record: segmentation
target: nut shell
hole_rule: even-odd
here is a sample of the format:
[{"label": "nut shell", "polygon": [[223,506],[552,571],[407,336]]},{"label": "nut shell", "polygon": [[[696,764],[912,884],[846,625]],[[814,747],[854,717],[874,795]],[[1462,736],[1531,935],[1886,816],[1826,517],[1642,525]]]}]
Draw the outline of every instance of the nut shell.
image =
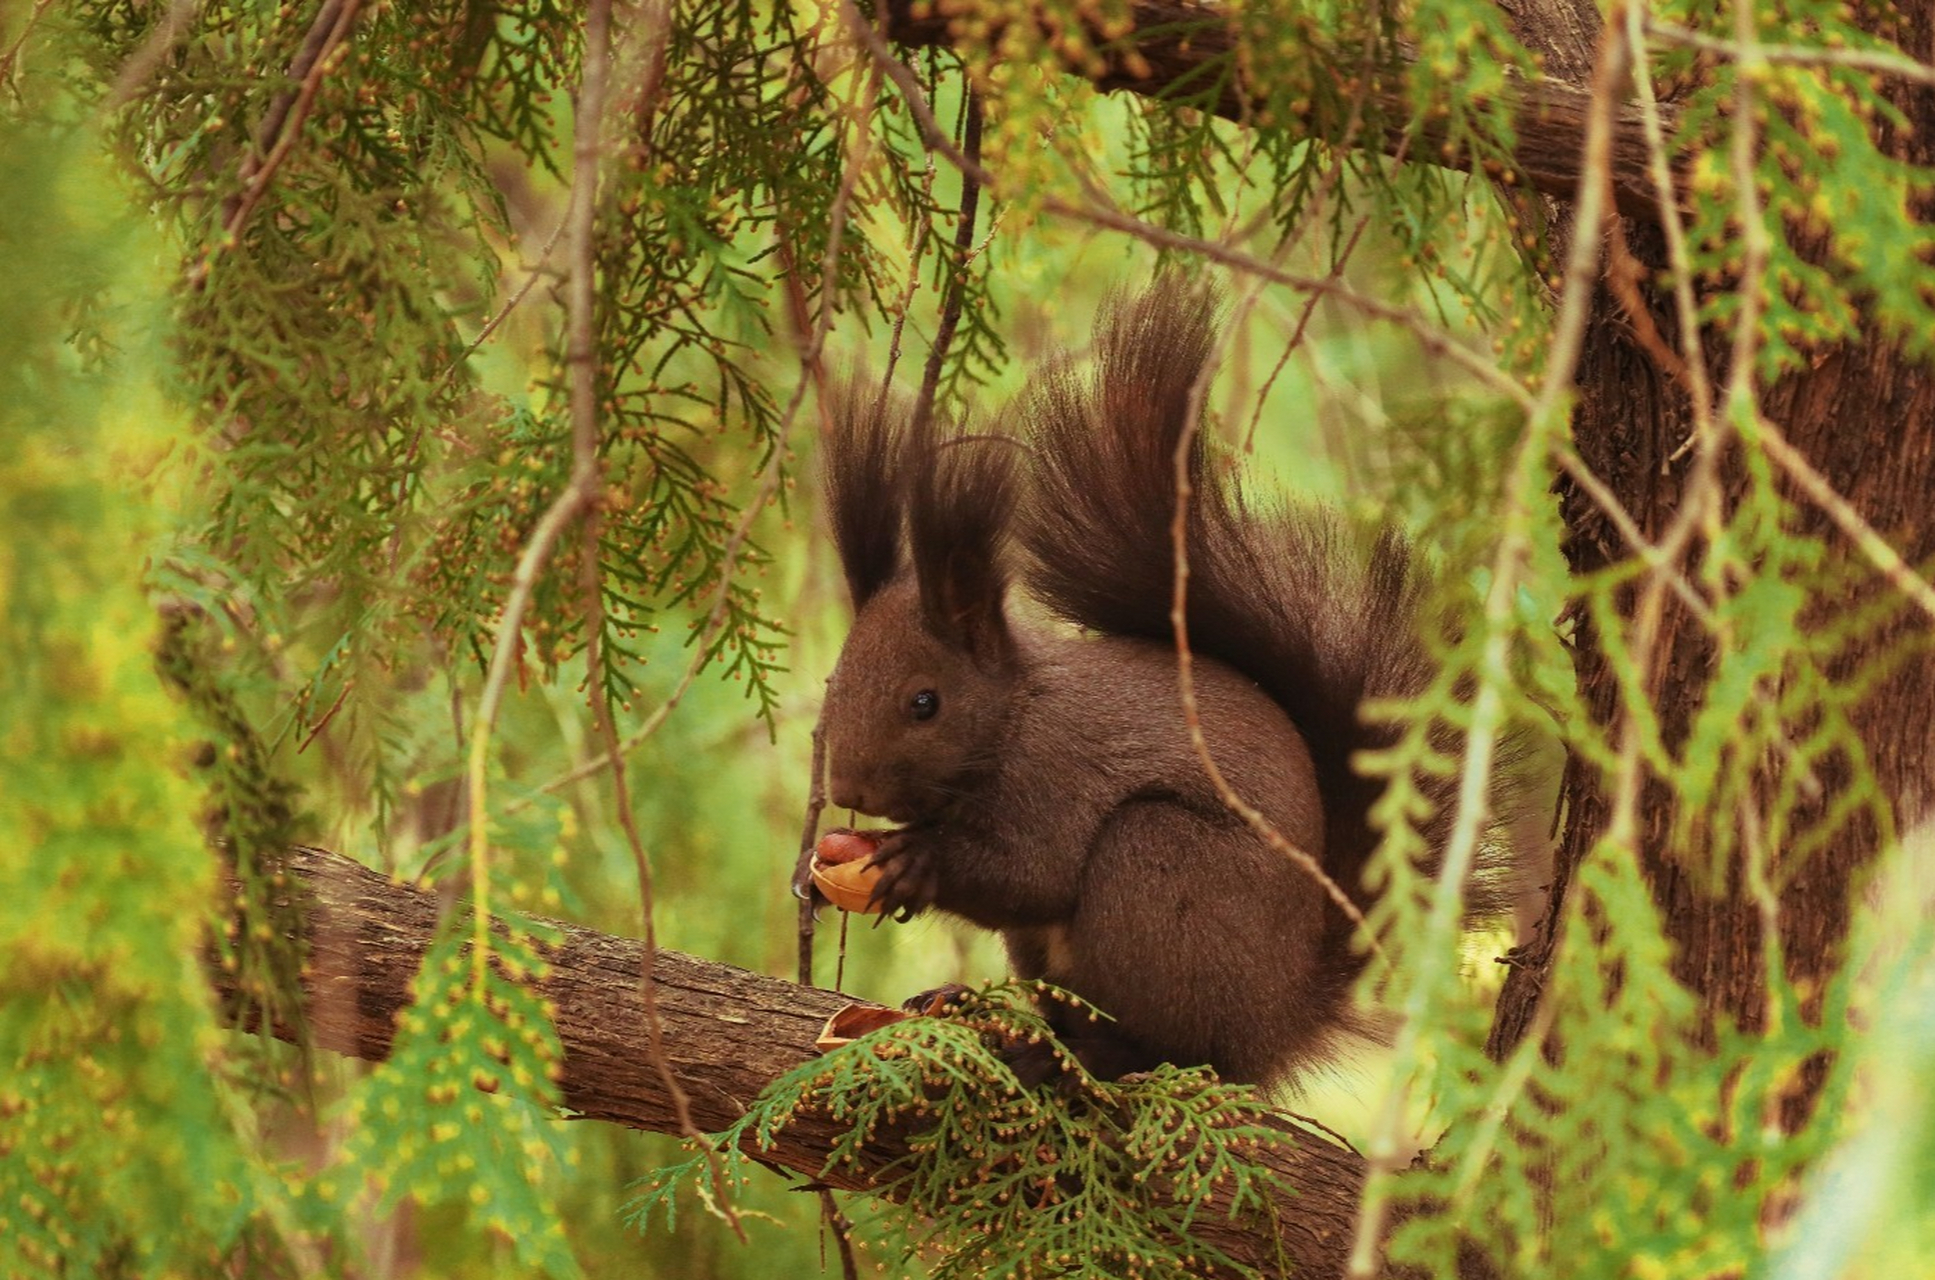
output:
[{"label": "nut shell", "polygon": [[845,1006],[828,1019],[814,1046],[822,1052],[847,1044],[877,1029],[914,1016],[904,1011],[875,1005],[855,1003]]},{"label": "nut shell", "polygon": [[851,913],[878,914],[882,909],[881,904],[869,902],[874,888],[881,875],[881,869],[867,863],[880,841],[877,834],[838,830],[827,832],[817,844],[809,869],[812,880],[822,893],[834,906]]},{"label": "nut shell", "polygon": [[865,914],[877,913],[882,909],[879,903],[870,902],[873,889],[881,873],[880,869],[861,862],[825,865],[816,857],[810,866],[810,875],[822,894],[835,906],[846,911]]}]

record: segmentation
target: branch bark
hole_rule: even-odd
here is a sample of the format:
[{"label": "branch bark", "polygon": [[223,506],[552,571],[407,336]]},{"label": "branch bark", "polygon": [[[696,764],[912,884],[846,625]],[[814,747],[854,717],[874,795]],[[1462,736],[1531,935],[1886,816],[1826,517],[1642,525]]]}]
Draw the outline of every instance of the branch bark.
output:
[{"label": "branch bark", "polygon": [[[410,988],[439,921],[437,897],[391,880],[329,850],[299,846],[290,851],[286,870],[304,894],[305,1016],[316,1048],[379,1062],[390,1052],[397,1016],[409,1004]],[[816,1055],[814,1042],[828,1016],[853,1001],[841,995],[662,950],[652,969],[668,1069],[689,1098],[691,1118],[702,1130],[717,1131],[733,1123],[770,1080]],[[672,1134],[681,1122],[664,1080],[645,1053],[645,1009],[639,988],[644,946],[637,941],[560,924],[563,937],[540,990],[553,1004],[563,1051],[560,1100],[577,1117]],[[1199,1219],[1204,1240],[1272,1275],[1287,1263],[1300,1278],[1342,1276],[1365,1165],[1357,1154],[1286,1120],[1296,1143],[1269,1150],[1261,1156],[1297,1193],[1272,1204],[1275,1233],[1262,1222]],[[844,1190],[894,1193],[873,1179],[907,1152],[903,1137],[886,1135],[866,1145],[860,1165],[826,1166],[841,1128],[820,1115],[801,1115],[760,1159]],[[228,1008],[240,1003],[234,977],[211,966],[212,982]]]},{"label": "branch bark", "polygon": [[[1449,143],[1438,121],[1424,120],[1416,136],[1408,136],[1404,124],[1413,112],[1400,77],[1372,84],[1369,116],[1383,122],[1384,133],[1364,139],[1388,155],[1422,158],[1571,201],[1577,195],[1592,95],[1583,86],[1551,78],[1523,82],[1511,97],[1516,142],[1514,174],[1482,162]],[[1132,32],[1115,42],[1095,41],[1105,54],[1093,75],[1067,64],[1067,74],[1082,76],[1104,91],[1124,90],[1154,99],[1165,98],[1186,85],[1205,83],[1216,62],[1231,55],[1234,41],[1228,13],[1193,0],[1131,0]],[[968,20],[971,10],[948,0],[886,0],[887,36],[907,48],[952,47],[965,40],[992,41],[985,19]],[[1657,221],[1657,195],[1646,171],[1647,153],[1638,109],[1625,105],[1616,112],[1608,176],[1615,207],[1623,215],[1647,221]],[[1299,126],[1311,136],[1337,139],[1346,120],[1324,118],[1316,106],[1299,120],[1267,119],[1257,96],[1246,92],[1240,75],[1228,75],[1210,109],[1218,116],[1252,125]],[[1349,74],[1349,58],[1339,56],[1339,73]],[[1676,119],[1668,108],[1665,122],[1670,133]]]}]

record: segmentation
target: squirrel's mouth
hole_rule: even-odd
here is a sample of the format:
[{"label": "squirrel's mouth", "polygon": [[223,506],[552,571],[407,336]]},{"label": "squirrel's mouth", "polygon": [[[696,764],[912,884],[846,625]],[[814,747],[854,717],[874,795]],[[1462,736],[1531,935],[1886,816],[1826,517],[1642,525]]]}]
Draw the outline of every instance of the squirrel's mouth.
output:
[{"label": "squirrel's mouth", "polygon": [[844,809],[848,820],[847,829],[872,834],[885,835],[897,831],[907,830],[923,825],[922,817],[905,809],[871,809],[848,805],[837,805],[836,808]]},{"label": "squirrel's mouth", "polygon": [[865,814],[854,812],[849,815],[854,825],[830,829],[865,838],[877,844],[892,836],[916,830],[920,824],[909,821],[901,821],[882,815]]}]

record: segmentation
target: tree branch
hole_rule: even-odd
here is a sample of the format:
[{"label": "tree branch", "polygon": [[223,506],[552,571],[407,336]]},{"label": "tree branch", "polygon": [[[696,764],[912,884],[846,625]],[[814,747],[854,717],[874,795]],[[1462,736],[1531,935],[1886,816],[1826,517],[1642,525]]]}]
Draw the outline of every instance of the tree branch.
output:
[{"label": "tree branch", "polygon": [[[292,848],[286,869],[306,899],[304,994],[308,1026],[317,1048],[378,1062],[390,1052],[397,1016],[409,1002],[410,987],[438,924],[439,900],[324,849]],[[711,1132],[730,1125],[770,1080],[816,1055],[814,1042],[829,1015],[852,1001],[841,995],[662,950],[652,969],[667,1065],[689,1098],[693,1122]],[[561,1101],[577,1117],[672,1134],[681,1128],[672,1099],[645,1051],[646,1024],[638,977],[643,965],[641,943],[561,924],[541,990],[554,1007],[562,1048]],[[1312,1129],[1281,1121],[1295,1141],[1260,1155],[1297,1194],[1277,1197],[1268,1216],[1277,1227],[1204,1215],[1196,1226],[1202,1239],[1272,1275],[1287,1263],[1299,1277],[1341,1277],[1363,1174],[1363,1159]],[[867,1144],[859,1166],[825,1167],[841,1129],[825,1116],[798,1117],[760,1159],[844,1190],[880,1191],[872,1177],[908,1153],[903,1135],[884,1135]],[[234,976],[211,965],[212,981],[228,1008],[242,1005]]]},{"label": "tree branch", "polygon": [[[1194,0],[1130,0],[1133,30],[1120,40],[1106,41],[1092,31],[1091,38],[1104,55],[1094,75],[1066,65],[1068,74],[1083,75],[1104,91],[1124,90],[1157,99],[1176,86],[1206,83],[1205,70],[1232,53],[1233,37],[1226,13]],[[1404,155],[1525,185],[1541,193],[1570,201],[1577,195],[1592,97],[1585,88],[1555,79],[1541,79],[1522,84],[1513,99],[1517,175],[1494,172],[1447,142],[1437,122],[1425,121]],[[1657,194],[1647,172],[1647,150],[1639,109],[1629,103],[1616,110],[1608,176],[1616,209],[1625,216],[1657,221]],[[955,0],[886,0],[887,35],[906,48],[950,47],[966,37],[966,9]],[[1315,105],[1301,121],[1263,120],[1258,102],[1244,92],[1240,76],[1225,76],[1212,110],[1218,116],[1247,123],[1298,124],[1311,135],[1340,141],[1345,121],[1322,119]],[[1407,140],[1403,124],[1413,113],[1400,79],[1370,85],[1371,116],[1385,122],[1385,133],[1362,135],[1364,143],[1396,156]],[[991,41],[984,19],[975,40]],[[1669,135],[1675,120],[1670,110],[1662,108]]]}]

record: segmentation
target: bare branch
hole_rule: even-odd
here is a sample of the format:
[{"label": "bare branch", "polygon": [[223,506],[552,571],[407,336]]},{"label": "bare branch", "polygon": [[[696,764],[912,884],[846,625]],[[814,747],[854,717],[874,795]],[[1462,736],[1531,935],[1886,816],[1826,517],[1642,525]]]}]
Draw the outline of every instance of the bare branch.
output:
[{"label": "bare branch", "polygon": [[[286,870],[306,900],[304,993],[307,1023],[317,1048],[378,1062],[390,1053],[399,1015],[439,922],[438,899],[324,849],[290,849]],[[715,1132],[732,1124],[770,1080],[817,1055],[813,1043],[830,1014],[851,1002],[848,997],[661,950],[651,971],[658,1017],[663,1021],[666,1064],[690,1100],[691,1117],[701,1128]],[[638,980],[643,962],[642,943],[558,924],[561,941],[549,950],[540,992],[554,1010],[563,1054],[559,1078],[560,1100],[572,1116],[658,1132],[679,1133],[682,1124],[664,1082],[645,1052],[646,1011]],[[1299,1277],[1340,1277],[1364,1161],[1312,1124],[1279,1117],[1275,1121],[1293,1140],[1258,1154],[1297,1194],[1276,1196],[1262,1222],[1206,1213],[1195,1225],[1201,1239],[1273,1275],[1286,1265]],[[827,1165],[842,1127],[824,1115],[802,1114],[758,1157],[769,1165],[802,1173],[817,1184],[846,1190],[883,1191],[873,1180],[908,1155],[905,1134],[878,1134],[863,1145],[857,1165]],[[210,980],[231,1011],[242,1009],[237,976],[210,965]]]},{"label": "bare branch", "polygon": [[1644,19],[1644,33],[1663,42],[1715,53],[1740,61],[1756,61],[1795,66],[1833,68],[1874,72],[1935,87],[1935,67],[1905,56],[1878,50],[1809,47],[1804,45],[1764,44],[1752,40],[1752,32],[1729,41],[1674,24]]},{"label": "bare branch", "polygon": [[[1131,33],[1112,42],[1091,31],[1093,42],[1104,54],[1094,72],[1068,65],[1068,74],[1083,75],[1105,91],[1123,90],[1156,99],[1180,84],[1203,81],[1204,72],[1234,49],[1228,14],[1195,0],[1130,0]],[[1490,172],[1486,175],[1509,183],[1517,181],[1541,193],[1569,200],[1577,194],[1593,95],[1583,87],[1549,78],[1518,85],[1511,104],[1517,147],[1514,158],[1518,173]],[[1609,149],[1609,177],[1614,205],[1621,214],[1650,221],[1657,217],[1656,190],[1648,175],[1646,144],[1637,110],[1629,105],[1616,109]],[[956,13],[946,1],[887,0],[887,36],[910,49],[954,44]],[[1415,157],[1463,170],[1487,171],[1472,156],[1451,145],[1435,123],[1427,120],[1414,138],[1393,122],[1381,136],[1365,136],[1362,143],[1396,156],[1409,142]],[[1312,135],[1337,140],[1347,137],[1347,120],[1324,118],[1315,106],[1297,122],[1266,118],[1259,103],[1244,95],[1239,77],[1229,76],[1212,110],[1219,116],[1249,124],[1296,124]],[[1403,123],[1413,114],[1400,76],[1368,86],[1377,119]],[[976,38],[992,42],[995,33],[985,32]]]}]

